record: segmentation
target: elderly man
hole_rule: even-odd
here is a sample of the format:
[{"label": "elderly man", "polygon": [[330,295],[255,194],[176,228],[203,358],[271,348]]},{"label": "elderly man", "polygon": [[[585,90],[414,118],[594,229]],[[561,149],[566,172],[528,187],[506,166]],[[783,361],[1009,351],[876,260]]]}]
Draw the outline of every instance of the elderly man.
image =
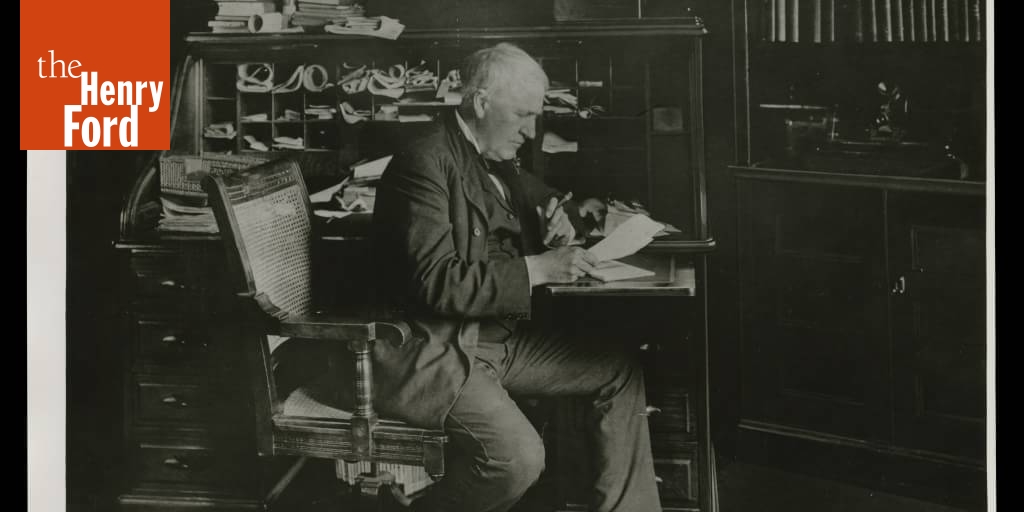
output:
[{"label": "elderly man", "polygon": [[623,343],[605,343],[595,338],[581,339],[529,321],[532,290],[542,284],[574,281],[593,269],[593,255],[572,243],[582,231],[579,222],[598,202],[589,200],[579,204],[518,169],[514,161],[521,144],[535,136],[535,125],[549,81],[539,64],[520,48],[504,43],[472,53],[463,68],[463,103],[398,151],[381,179],[375,209],[375,250],[387,294],[400,307],[418,338],[400,347],[381,342],[375,345],[377,400],[381,412],[424,427],[441,428],[449,434],[451,446],[445,477],[411,505],[414,510],[456,512],[505,511],[516,503],[545,468],[544,442],[510,396],[587,396],[596,470],[592,506],[593,511],[648,512],[661,510],[651,454],[642,372]]}]

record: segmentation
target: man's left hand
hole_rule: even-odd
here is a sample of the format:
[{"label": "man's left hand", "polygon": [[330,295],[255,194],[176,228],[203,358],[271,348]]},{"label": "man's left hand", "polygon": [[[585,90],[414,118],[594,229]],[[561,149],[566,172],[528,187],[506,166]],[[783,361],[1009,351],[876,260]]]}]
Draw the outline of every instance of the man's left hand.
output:
[{"label": "man's left hand", "polygon": [[544,245],[550,248],[567,245],[575,239],[576,231],[562,205],[572,197],[572,193],[570,192],[560,199],[552,196],[544,208],[537,207],[538,216],[540,220]]}]

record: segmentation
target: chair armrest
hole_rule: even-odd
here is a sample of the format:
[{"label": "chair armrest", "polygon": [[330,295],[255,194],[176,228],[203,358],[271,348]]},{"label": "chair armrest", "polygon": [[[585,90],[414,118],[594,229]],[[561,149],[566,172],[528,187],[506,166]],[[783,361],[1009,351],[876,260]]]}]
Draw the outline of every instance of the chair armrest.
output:
[{"label": "chair armrest", "polygon": [[279,326],[279,335],[299,338],[347,340],[386,340],[398,346],[404,345],[412,336],[410,327],[404,322],[394,319],[377,319],[372,316],[355,316],[307,315],[305,316],[290,316],[280,321]]}]

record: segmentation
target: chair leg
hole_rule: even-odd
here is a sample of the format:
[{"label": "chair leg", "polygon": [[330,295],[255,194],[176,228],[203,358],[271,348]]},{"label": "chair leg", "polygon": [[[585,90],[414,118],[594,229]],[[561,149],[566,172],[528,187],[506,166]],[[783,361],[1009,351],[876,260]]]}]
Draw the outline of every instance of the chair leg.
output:
[{"label": "chair leg", "polygon": [[405,498],[403,486],[395,481],[395,477],[391,474],[386,472],[380,472],[375,475],[367,473],[359,476],[354,487],[355,498],[357,510],[361,512],[392,512],[404,509],[410,502]]}]

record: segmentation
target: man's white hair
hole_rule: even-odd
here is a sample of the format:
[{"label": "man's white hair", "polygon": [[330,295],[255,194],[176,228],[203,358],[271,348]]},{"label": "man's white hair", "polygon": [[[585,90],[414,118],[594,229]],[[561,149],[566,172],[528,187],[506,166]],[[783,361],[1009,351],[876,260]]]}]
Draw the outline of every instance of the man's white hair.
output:
[{"label": "man's white hair", "polygon": [[546,92],[550,82],[540,64],[522,49],[510,43],[500,43],[494,46],[478,50],[465,59],[460,75],[463,80],[462,94],[465,102],[469,102],[478,90],[487,90],[493,92],[503,87],[513,87],[526,84],[540,84]]}]

